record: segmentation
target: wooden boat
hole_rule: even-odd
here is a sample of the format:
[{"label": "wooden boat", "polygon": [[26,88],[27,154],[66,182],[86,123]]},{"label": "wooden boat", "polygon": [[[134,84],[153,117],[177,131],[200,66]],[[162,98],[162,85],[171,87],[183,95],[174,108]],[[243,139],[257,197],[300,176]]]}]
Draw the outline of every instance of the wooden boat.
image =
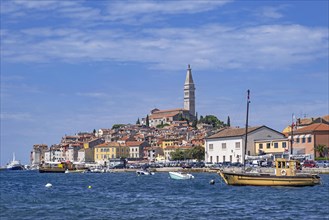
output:
[{"label": "wooden boat", "polygon": [[248,185],[257,186],[312,186],[320,184],[320,177],[316,174],[306,174],[298,173],[299,161],[294,160],[290,160],[282,158],[277,158],[275,162],[276,166],[274,174],[260,173],[258,172],[254,173],[242,172],[232,172],[218,171],[219,175],[222,177],[226,184],[231,185],[237,185],[244,186]]},{"label": "wooden boat", "polygon": [[[298,172],[300,166],[299,161],[295,160],[290,160],[283,158],[277,158],[275,162],[276,167],[274,174],[269,174],[261,173],[257,172],[249,173],[245,171],[245,159],[244,162],[244,166],[242,172],[232,172],[218,171],[219,175],[222,177],[226,184],[231,185],[236,185],[269,186],[312,186],[320,184],[320,177],[315,174],[302,174]],[[247,149],[248,127],[248,121],[250,97],[250,89],[247,92],[247,105],[246,124],[245,141],[245,145],[243,154],[244,156]]]},{"label": "wooden boat", "polygon": [[78,165],[76,165],[70,162],[47,162],[40,165],[39,170],[40,173],[77,173],[86,172],[87,170],[87,168],[83,167],[78,167]]}]

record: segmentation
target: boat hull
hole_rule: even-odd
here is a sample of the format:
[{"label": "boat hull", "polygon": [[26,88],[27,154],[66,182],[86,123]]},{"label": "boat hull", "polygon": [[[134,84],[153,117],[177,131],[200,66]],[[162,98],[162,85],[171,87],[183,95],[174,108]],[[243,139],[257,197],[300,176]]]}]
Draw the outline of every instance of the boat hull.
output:
[{"label": "boat hull", "polygon": [[39,170],[40,173],[65,173],[66,169],[64,168],[56,168],[58,167],[54,168],[56,167],[52,168],[44,168],[40,167]]},{"label": "boat hull", "polygon": [[219,174],[222,177],[226,184],[231,185],[237,185],[244,186],[248,185],[253,186],[312,186],[320,184],[320,178],[318,175],[304,174],[293,176],[279,176],[267,174],[256,174],[240,173],[236,173],[224,172],[220,171]]},{"label": "boat hull", "polygon": [[176,172],[169,172],[170,178],[173,179],[184,180],[189,179],[193,179],[194,177],[193,175],[189,174],[182,173]]},{"label": "boat hull", "polygon": [[10,170],[24,170],[23,166],[15,166],[11,167],[8,167],[5,169]]}]

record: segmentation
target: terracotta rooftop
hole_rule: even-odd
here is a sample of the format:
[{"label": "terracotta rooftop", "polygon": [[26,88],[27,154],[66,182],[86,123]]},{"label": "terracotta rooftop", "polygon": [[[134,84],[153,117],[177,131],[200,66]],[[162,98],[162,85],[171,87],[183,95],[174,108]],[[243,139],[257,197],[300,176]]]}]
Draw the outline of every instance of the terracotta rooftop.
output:
[{"label": "terracotta rooftop", "polygon": [[[224,129],[215,134],[208,137],[209,139],[214,138],[232,137],[241,136],[245,135],[245,128],[228,128]],[[257,126],[255,127],[249,127],[248,129],[248,133],[252,132],[264,126]]]},{"label": "terracotta rooftop", "polygon": [[299,129],[293,132],[298,133],[308,132],[319,131],[328,131],[329,133],[329,126],[328,124],[320,123],[316,123],[309,125],[305,127]]},{"label": "terracotta rooftop", "polygon": [[138,141],[127,141],[126,144],[128,146],[138,146],[142,144],[144,142]]}]

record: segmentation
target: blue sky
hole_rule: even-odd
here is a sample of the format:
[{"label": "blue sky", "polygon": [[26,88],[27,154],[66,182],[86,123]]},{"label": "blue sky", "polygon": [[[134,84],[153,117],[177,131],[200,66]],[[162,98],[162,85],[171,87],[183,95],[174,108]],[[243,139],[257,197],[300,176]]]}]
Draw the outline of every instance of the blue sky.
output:
[{"label": "blue sky", "polygon": [[14,151],[18,159],[27,164],[33,144],[44,143],[49,145],[58,143],[63,135],[103,128],[108,128],[117,123],[135,123],[138,118],[145,117],[152,108],[166,109],[183,107],[183,88],[187,65],[190,63],[196,87],[196,110],[199,116],[212,114],[226,122],[229,115],[233,126],[244,127],[247,89],[251,89],[250,125],[265,125],[280,131],[291,122],[292,112],[298,117],[316,117],[328,114],[328,1],[169,1],[13,1],[1,0],[1,165],[7,164]]}]

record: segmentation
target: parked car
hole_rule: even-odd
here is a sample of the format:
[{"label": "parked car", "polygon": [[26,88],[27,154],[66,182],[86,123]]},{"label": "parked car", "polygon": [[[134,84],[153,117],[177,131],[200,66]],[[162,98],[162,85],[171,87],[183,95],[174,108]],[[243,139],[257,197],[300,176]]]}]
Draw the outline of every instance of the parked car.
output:
[{"label": "parked car", "polygon": [[123,164],[118,164],[114,166],[113,169],[124,169],[125,167],[125,165]]},{"label": "parked car", "polygon": [[316,167],[316,163],[312,160],[306,160],[305,162],[304,160],[303,167],[313,168]]},{"label": "parked car", "polygon": [[214,164],[211,162],[206,162],[205,165],[205,167],[213,167]]},{"label": "parked car", "polygon": [[233,162],[231,165],[231,166],[236,167],[241,167],[244,165],[242,163],[238,162]]},{"label": "parked car", "polygon": [[183,163],[181,167],[185,169],[186,168],[192,168],[192,165],[188,163],[184,163],[184,165]]},{"label": "parked car", "polygon": [[231,162],[223,162],[222,165],[224,167],[230,167],[231,166]]},{"label": "parked car", "polygon": [[320,160],[322,161],[317,161],[316,163],[316,167],[323,167],[324,168],[329,167],[329,161],[325,160]]}]

